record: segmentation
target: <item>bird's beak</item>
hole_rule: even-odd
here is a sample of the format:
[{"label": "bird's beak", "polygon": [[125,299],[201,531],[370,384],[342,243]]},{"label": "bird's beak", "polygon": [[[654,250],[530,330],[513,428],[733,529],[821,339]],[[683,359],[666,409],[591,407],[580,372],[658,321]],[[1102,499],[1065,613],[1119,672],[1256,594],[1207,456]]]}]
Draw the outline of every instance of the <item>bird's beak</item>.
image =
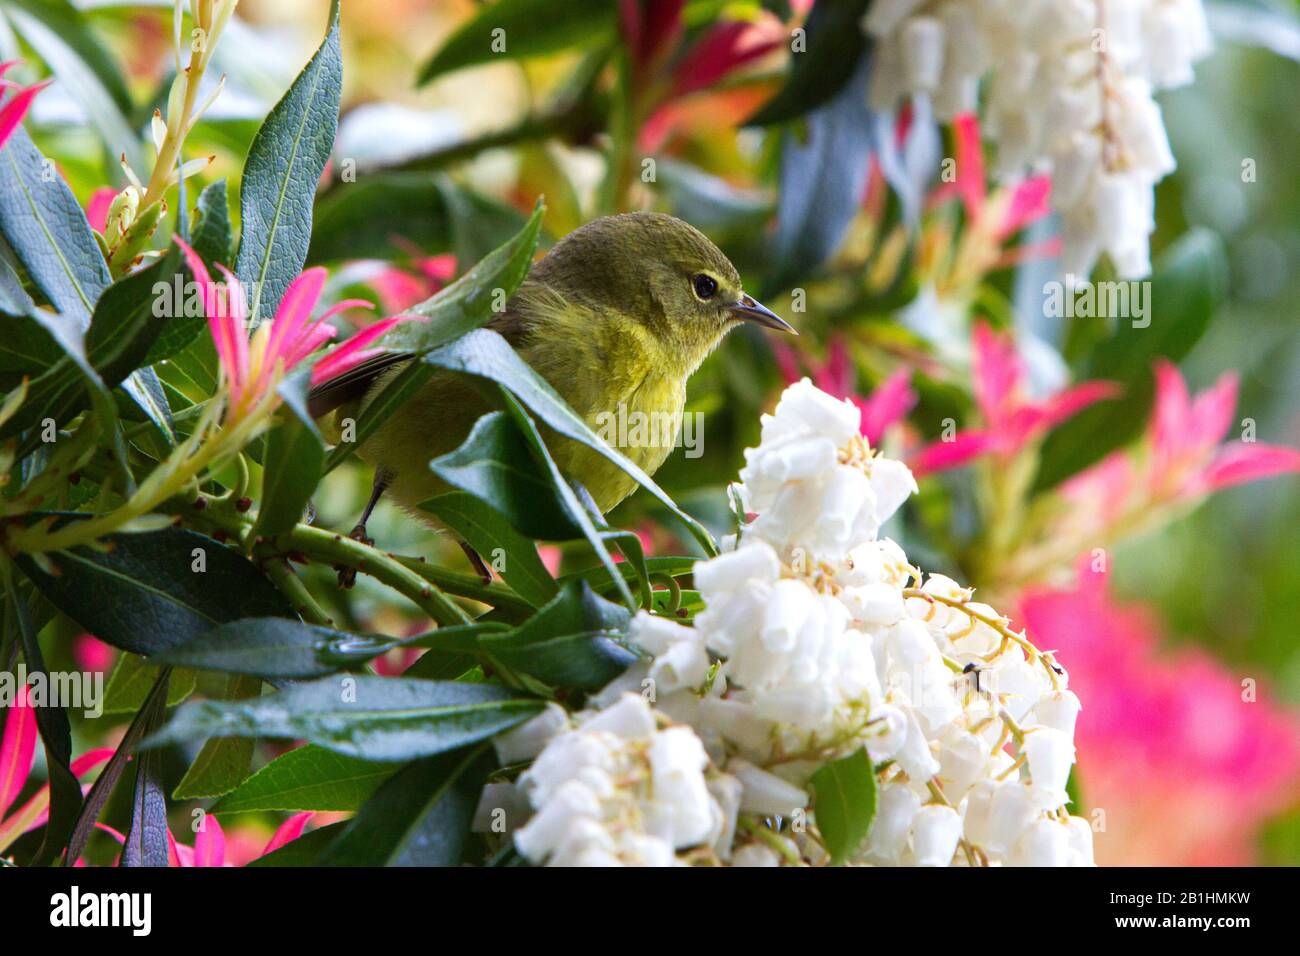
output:
[{"label": "bird's beak", "polygon": [[742,294],[741,299],[730,308],[730,312],[739,320],[746,321],[772,329],[798,335],[796,329],[772,311],[755,300],[749,294]]}]

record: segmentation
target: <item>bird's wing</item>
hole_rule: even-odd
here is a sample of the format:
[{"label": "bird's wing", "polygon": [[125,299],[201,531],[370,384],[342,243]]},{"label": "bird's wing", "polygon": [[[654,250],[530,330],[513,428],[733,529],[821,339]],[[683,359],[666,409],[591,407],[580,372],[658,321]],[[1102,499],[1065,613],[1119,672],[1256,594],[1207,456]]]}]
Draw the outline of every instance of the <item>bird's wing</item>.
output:
[{"label": "bird's wing", "polygon": [[[396,351],[372,357],[345,372],[311,388],[308,394],[308,411],[315,418],[319,418],[350,402],[361,400],[384,371],[413,357],[410,352]],[[513,347],[518,348],[531,326],[521,312],[509,309],[492,317],[484,326],[503,336]]]}]

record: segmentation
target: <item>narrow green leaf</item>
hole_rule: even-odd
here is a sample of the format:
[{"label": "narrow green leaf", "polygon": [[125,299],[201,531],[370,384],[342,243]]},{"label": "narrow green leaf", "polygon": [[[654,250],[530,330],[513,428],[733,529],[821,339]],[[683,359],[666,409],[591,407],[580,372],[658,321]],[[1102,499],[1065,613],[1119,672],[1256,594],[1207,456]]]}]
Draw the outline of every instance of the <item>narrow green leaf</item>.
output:
[{"label": "narrow green leaf", "polygon": [[487,744],[482,745],[415,761],[387,780],[367,802],[334,843],[315,862],[323,866],[458,866],[471,820],[486,777],[497,766]]},{"label": "narrow green leaf", "polygon": [[328,32],[321,46],[262,125],[254,139],[245,164],[240,191],[242,235],[235,271],[241,280],[251,284],[250,321],[274,314],[287,287],[302,271],[310,241],[312,214],[316,187],[329,157],[336,136],[342,79],[338,0],[331,4]]},{"label": "narrow green leaf", "polygon": [[17,558],[20,565],[50,602],[99,638],[121,649],[147,655],[174,646],[225,622],[244,617],[271,616],[296,617],[291,606],[260,571],[238,552],[194,531],[170,528],[154,532],[109,535],[107,552],[84,547],[49,554],[58,574],[46,574],[24,555]]},{"label": "narrow green leaf", "polygon": [[516,531],[505,517],[478,499],[464,492],[450,492],[421,503],[420,508],[434,515],[464,540],[488,562],[519,595],[535,607],[540,607],[555,595],[557,588],[553,579],[542,563],[533,542]]},{"label": "narrow green leaf", "polygon": [[496,685],[343,675],[290,686],[274,694],[248,701],[191,701],[178,708],[170,724],[148,742],[150,746],[216,736],[260,736],[306,740],[345,755],[380,761],[403,761],[456,749],[503,731],[540,711],[542,700],[517,696]]},{"label": "narrow green leaf", "polygon": [[[219,738],[207,741],[172,794],[174,799],[186,800],[216,797],[235,790],[249,775],[256,740],[249,738]],[[232,674],[227,677],[221,699],[242,699],[259,696],[263,682],[258,678]]]},{"label": "narrow green leaf", "polygon": [[52,169],[21,126],[15,129],[0,153],[0,229],[29,274],[57,311],[76,319],[85,327],[98,296],[110,283],[109,273],[99,246],[77,200],[61,176],[49,174]]},{"label": "narrow green leaf", "polygon": [[[143,657],[136,654],[124,653],[119,656],[107,682],[104,695],[104,713],[110,715],[134,713],[142,707],[161,676],[162,667],[151,664]],[[167,706],[174,706],[184,701],[194,692],[196,685],[196,673],[188,668],[172,669],[168,683]]]},{"label": "narrow green leaf", "polygon": [[636,659],[636,655],[619,643],[626,633],[630,615],[627,609],[597,596],[585,582],[572,582],[548,604],[515,630],[501,634],[485,634],[478,641],[483,650],[512,669],[525,673],[549,685],[594,690],[601,688],[618,676]]},{"label": "narrow green leaf", "polygon": [[169,673],[165,668],[158,675],[153,687],[112,756],[92,785],[73,829],[65,859],[75,862],[81,855],[101,811],[107,802],[141,739],[155,728],[165,712]]},{"label": "narrow green leaf", "polygon": [[[169,848],[165,793],[161,782],[162,754],[158,751],[145,751],[135,757],[136,775],[129,826],[124,841],[120,864],[124,867],[167,867]],[[170,672],[165,668],[158,680],[165,687]]]},{"label": "narrow green leaf", "polygon": [[289,751],[270,762],[221,799],[212,809],[219,814],[259,811],[356,811],[395,770],[395,764],[370,761],[342,755],[318,746],[309,744]]},{"label": "narrow green leaf", "polygon": [[586,445],[619,467],[668,508],[687,528],[708,554],[716,554],[717,547],[708,531],[697,521],[685,513],[642,469],[604,441],[564,401],[547,382],[524,362],[501,336],[492,330],[479,328],[423,357],[425,363],[486,379],[506,388],[539,419],[559,434]]},{"label": "narrow green leaf", "polygon": [[324,445],[318,433],[295,414],[288,414],[271,432],[268,438],[263,466],[263,489],[254,535],[269,537],[289,531],[302,519],[307,503],[319,483],[325,455]]},{"label": "narrow green leaf", "polygon": [[867,838],[876,811],[877,789],[874,767],[865,749],[860,749],[851,755],[824,765],[813,774],[810,781],[814,791],[814,808],[817,827],[836,865],[841,864],[854,854]]},{"label": "narrow green leaf", "polygon": [[[422,355],[485,323],[491,317],[495,301],[508,299],[524,280],[532,261],[540,232],[544,206],[539,202],[528,222],[516,236],[489,254],[461,277],[429,299],[407,311],[427,317],[425,321],[401,323],[380,340],[383,347],[414,356]],[[327,459],[326,471],[332,470],[368,439],[397,409],[430,379],[432,370],[418,362],[413,362],[389,380],[377,394],[368,399],[356,422],[355,441],[334,447]]]},{"label": "narrow green leaf", "polygon": [[154,655],[154,661],[180,666],[258,676],[269,679],[306,679],[326,676],[354,663],[363,662],[401,644],[396,638],[368,637],[279,617],[254,617],[227,623]]},{"label": "narrow green leaf", "polygon": [[501,0],[484,7],[451,35],[420,71],[417,84],[423,85],[441,74],[469,66],[506,59],[519,59],[554,53],[576,47],[589,49],[614,41],[617,25],[617,4],[606,0],[572,0],[560,7],[547,0]]},{"label": "narrow green leaf", "polygon": [[536,462],[529,444],[508,414],[498,411],[481,416],[460,448],[429,462],[431,470],[450,485],[479,499],[501,515],[525,537],[549,540],[569,540],[582,536],[581,528],[568,514],[562,500]]},{"label": "narrow green leaf", "polygon": [[747,121],[744,125],[766,125],[795,119],[824,104],[836,95],[851,78],[861,56],[867,51],[869,42],[860,22],[872,0],[840,0],[834,3],[818,3],[813,6],[804,25],[806,41],[803,49],[791,53],[789,75],[782,89]]}]

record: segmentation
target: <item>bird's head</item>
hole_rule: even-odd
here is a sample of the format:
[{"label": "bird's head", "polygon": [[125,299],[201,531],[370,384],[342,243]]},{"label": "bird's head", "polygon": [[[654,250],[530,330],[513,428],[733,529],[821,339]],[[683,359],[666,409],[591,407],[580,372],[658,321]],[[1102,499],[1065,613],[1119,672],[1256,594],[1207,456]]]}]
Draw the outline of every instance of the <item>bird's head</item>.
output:
[{"label": "bird's head", "polygon": [[708,354],[726,332],[744,322],[793,333],[793,327],[744,292],[736,267],[711,240],[690,224],[665,214],[638,212],[598,218],[565,237],[534,267],[533,278],[599,314],[640,324],[669,353],[678,355],[692,368]]}]

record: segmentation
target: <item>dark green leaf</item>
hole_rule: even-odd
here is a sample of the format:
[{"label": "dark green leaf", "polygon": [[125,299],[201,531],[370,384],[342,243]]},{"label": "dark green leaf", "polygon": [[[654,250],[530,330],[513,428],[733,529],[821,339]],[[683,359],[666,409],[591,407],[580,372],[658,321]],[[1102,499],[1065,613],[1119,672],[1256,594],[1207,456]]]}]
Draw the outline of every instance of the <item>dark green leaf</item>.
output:
[{"label": "dark green leaf", "polygon": [[348,757],[311,744],[287,752],[266,765],[221,799],[212,809],[218,813],[289,810],[300,811],[356,811],[393,772],[396,765]]},{"label": "dark green leaf", "polygon": [[279,617],[259,617],[242,619],[224,624],[155,655],[154,661],[192,668],[258,676],[270,679],[305,679],[326,676],[354,662],[367,660],[399,645],[397,639],[382,637],[373,638]]},{"label": "dark green leaf", "polygon": [[[129,825],[123,845],[120,863],[122,867],[166,867],[168,863],[169,845],[165,795],[161,780],[162,752],[154,750],[136,755],[136,777]],[[164,669],[159,680],[165,686],[170,671]]]},{"label": "dark green leaf", "polygon": [[287,414],[268,436],[264,463],[262,496],[254,532],[258,536],[269,537],[289,531],[302,519],[307,503],[319,483],[325,452],[320,435],[296,414]]},{"label": "dark green leaf", "polygon": [[877,789],[874,767],[865,749],[859,749],[855,753],[822,766],[810,778],[814,794],[814,808],[818,830],[831,854],[832,862],[837,865],[846,861],[866,840],[876,811]]},{"label": "dark green leaf", "polygon": [[84,329],[96,301],[111,279],[102,253],[83,212],[65,181],[39,152],[22,126],[16,128],[0,153],[0,229],[29,274],[58,312],[78,320]]},{"label": "dark green leaf", "polygon": [[496,764],[487,744],[419,760],[402,769],[380,787],[334,843],[315,862],[323,866],[457,866],[484,781]]},{"label": "dark green leaf", "polygon": [[[507,300],[524,280],[536,249],[544,208],[539,201],[528,222],[515,237],[488,255],[457,280],[408,312],[428,317],[425,321],[400,323],[381,340],[382,347],[419,356],[479,327],[491,317],[494,299]],[[327,458],[326,470],[332,470],[370,437],[398,407],[417,392],[432,376],[429,368],[415,361],[388,381],[376,395],[367,398],[366,406],[357,417],[354,442],[336,446]]]},{"label": "dark green leaf", "polygon": [[318,182],[330,155],[337,129],[342,73],[338,26],[338,0],[331,5],[328,34],[319,49],[269,115],[252,142],[244,169],[240,192],[242,232],[236,271],[242,281],[253,284],[249,313],[251,322],[274,314],[287,287],[302,271],[310,241],[313,202]]},{"label": "dark green leaf", "polygon": [[66,859],[74,862],[79,859],[101,811],[109,798],[141,739],[156,727],[165,712],[169,673],[164,669],[159,674],[151,691],[108,762],[101,771],[87,795],[68,844]]},{"label": "dark green leaf", "polygon": [[[183,800],[217,797],[234,790],[249,776],[255,743],[252,738],[219,738],[206,742],[173,792],[173,798]],[[241,675],[228,675],[221,699],[243,699],[260,695],[262,683],[260,679]]]},{"label": "dark green leaf", "polygon": [[464,492],[450,492],[421,503],[420,508],[437,517],[483,557],[519,595],[535,607],[545,604],[556,592],[555,582],[541,561],[533,542],[516,531],[505,517],[482,501]]},{"label": "dark green leaf", "polygon": [[[108,679],[104,696],[104,713],[111,715],[137,712],[142,707],[157,684],[163,668],[151,664],[143,657],[136,654],[124,653],[120,655]],[[167,686],[167,706],[174,706],[186,700],[195,690],[197,674],[192,670],[173,668]]]},{"label": "dark green leaf", "polygon": [[569,540],[581,536],[581,528],[567,513],[564,504],[534,458],[531,448],[508,414],[497,411],[480,418],[463,444],[457,449],[430,462],[430,468],[444,481],[489,505],[522,534],[530,538],[549,540]]},{"label": "dark green leaf", "polygon": [[451,35],[420,72],[417,83],[423,84],[443,73],[478,64],[550,54],[576,47],[588,49],[613,41],[617,25],[617,4],[608,0],[572,0],[561,6],[545,0],[501,0],[484,7]]},{"label": "dark green leaf", "polygon": [[403,761],[456,749],[492,736],[530,717],[542,708],[542,700],[517,696],[497,685],[344,675],[290,686],[274,694],[248,701],[190,701],[178,709],[170,724],[150,741],[150,745],[200,739],[212,736],[258,736],[303,739],[342,754],[373,760]]},{"label": "dark green leaf", "polygon": [[1132,319],[1119,318],[1113,335],[1094,350],[1082,377],[1117,381],[1125,392],[1120,400],[1099,403],[1087,408],[1055,430],[1045,441],[1036,485],[1039,490],[1053,486],[1137,437],[1147,420],[1154,396],[1153,362],[1162,357],[1175,362],[1187,355],[1209,326],[1226,289],[1226,257],[1221,241],[1207,230],[1195,230],[1184,235],[1157,260],[1147,294],[1149,327],[1134,327]]},{"label": "dark green leaf", "polygon": [[[231,232],[225,180],[220,180],[207,186],[199,196],[196,209],[197,216],[192,235],[192,246],[210,268],[215,263],[227,264],[230,260]],[[205,333],[207,322],[200,308],[187,309],[185,281],[189,272],[178,269],[174,272],[180,276],[180,283],[173,286],[173,314],[168,317],[142,364],[151,365],[179,354]]]},{"label": "dark green leaf", "polygon": [[814,5],[804,25],[806,43],[804,50],[792,52],[789,75],[783,89],[747,121],[745,125],[765,125],[795,119],[824,104],[842,90],[868,47],[868,38],[859,23],[872,0],[837,0],[837,2],[819,2]]},{"label": "dark green leaf", "polygon": [[[716,553],[716,546],[706,529],[683,511],[642,469],[596,435],[581,417],[570,408],[551,386],[523,361],[500,335],[488,329],[478,329],[424,356],[425,363],[493,381],[507,389],[540,420],[557,433],[586,445],[619,467],[668,508],[679,518],[708,554]],[[516,420],[526,435],[528,430]]]},{"label": "dark green leaf", "polygon": [[597,596],[585,582],[572,582],[545,607],[512,632],[483,635],[478,642],[483,650],[512,669],[528,674],[546,684],[590,690],[599,689],[621,674],[637,657],[618,642],[625,636],[630,616],[627,609]]},{"label": "dark green leaf", "polygon": [[[170,528],[161,531],[107,536],[108,551],[81,547],[48,555],[58,571],[55,576],[40,570],[27,556],[16,559],[49,601],[90,632],[118,648],[147,655],[179,644],[219,624],[244,617],[269,616],[295,617],[293,609],[255,565],[235,551],[207,537],[188,530]],[[195,570],[201,560],[206,570]]]}]

